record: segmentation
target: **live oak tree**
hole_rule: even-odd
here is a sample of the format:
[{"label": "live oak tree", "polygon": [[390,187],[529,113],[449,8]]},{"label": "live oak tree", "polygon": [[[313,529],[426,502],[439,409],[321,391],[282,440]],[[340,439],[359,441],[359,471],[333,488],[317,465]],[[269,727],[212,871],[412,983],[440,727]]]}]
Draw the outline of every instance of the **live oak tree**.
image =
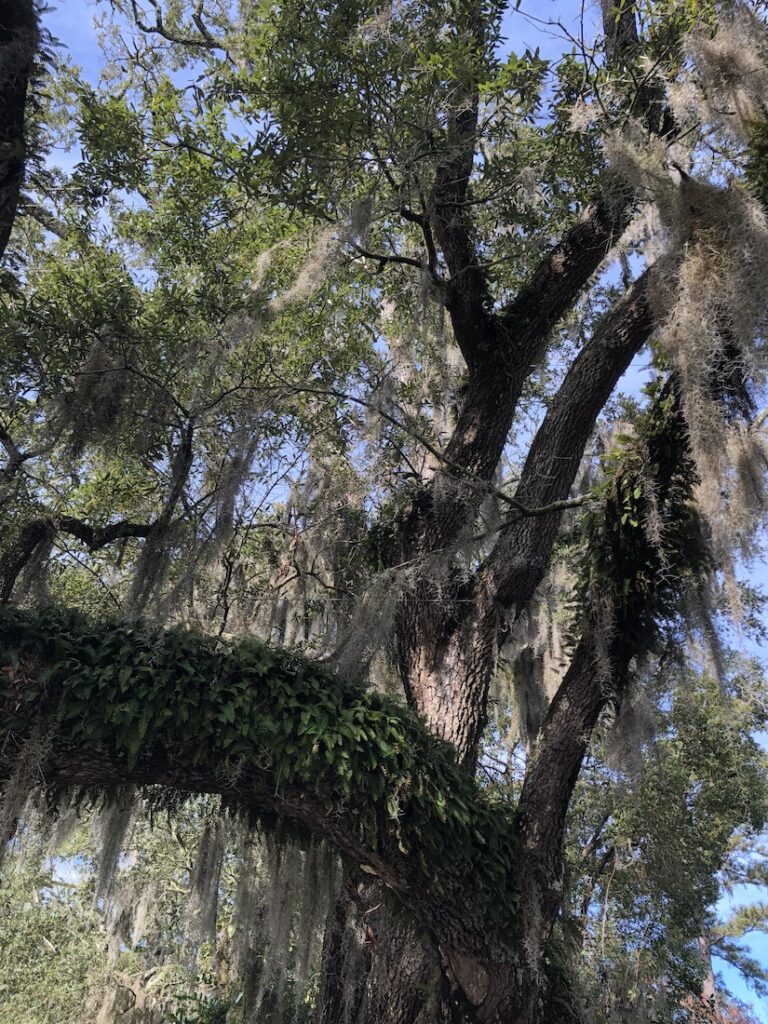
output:
[{"label": "live oak tree", "polygon": [[[566,823],[592,737],[634,703],[684,640],[704,639],[719,664],[717,608],[748,621],[753,608],[734,566],[754,553],[764,512],[763,361],[768,259],[765,164],[768,129],[768,38],[761,4],[605,3],[600,32],[567,38],[560,60],[506,52],[503,36],[522,17],[499,3],[198,4],[113,1],[101,26],[107,61],[98,87],[62,64],[54,79],[35,68],[39,29],[32,4],[2,5],[3,235],[9,258],[3,304],[2,635],[2,822],[11,831],[32,788],[108,790],[123,784],[220,795],[230,808],[322,838],[371,878],[354,900],[393,899],[380,927],[353,1010],[359,1020],[513,1022],[575,1019],[578,1010],[564,927],[578,884],[602,886],[601,871],[574,883],[564,857]],[[325,1021],[345,1019],[334,973],[342,956],[343,899],[327,924],[319,1012]],[[733,831],[762,825],[758,757],[746,799],[722,822],[708,876],[720,869]],[[45,151],[58,143],[81,148],[70,175],[45,165]],[[612,397],[640,360],[647,386],[618,401]],[[696,897],[702,916],[713,896],[704,886]],[[499,751],[506,783],[487,768]],[[679,743],[695,741],[677,720]],[[736,699],[724,678],[721,700]]]}]

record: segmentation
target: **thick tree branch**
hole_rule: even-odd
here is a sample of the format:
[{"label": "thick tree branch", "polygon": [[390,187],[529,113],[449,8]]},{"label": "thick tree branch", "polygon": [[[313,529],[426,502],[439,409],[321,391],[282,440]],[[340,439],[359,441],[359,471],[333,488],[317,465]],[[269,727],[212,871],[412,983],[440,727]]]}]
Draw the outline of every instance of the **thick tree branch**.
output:
[{"label": "thick tree branch", "polygon": [[601,0],[606,59],[607,63],[619,71],[624,70],[636,84],[634,96],[628,111],[629,116],[642,117],[650,132],[662,136],[672,136],[677,130],[674,118],[666,102],[665,91],[656,72],[658,65],[654,65],[651,71],[645,71],[637,82],[638,59],[641,55],[641,43],[637,21],[637,4],[631,0]]},{"label": "thick tree branch", "polygon": [[10,600],[18,578],[42,544],[49,544],[59,532],[72,536],[83,542],[92,553],[120,539],[150,537],[157,528],[157,523],[139,523],[123,520],[101,527],[95,527],[75,517],[51,512],[30,521],[21,530],[14,543],[8,546],[0,558],[0,603],[6,603]]},{"label": "thick tree branch", "polygon": [[474,66],[485,50],[485,25],[480,5],[473,3],[466,16],[464,28],[469,46],[468,67],[463,70],[467,80],[456,87],[446,132],[446,153],[436,172],[428,204],[428,219],[431,230],[424,235],[428,246],[433,235],[441,249],[450,275],[446,290],[446,305],[451,318],[455,339],[472,373],[495,346],[496,327],[490,308],[490,295],[487,278],[478,261],[474,238],[474,228],[466,205],[477,143],[479,108],[478,68]]},{"label": "thick tree branch", "polygon": [[236,646],[182,631],[154,632],[141,623],[99,623],[56,610],[30,613],[0,608],[0,780],[8,780],[25,762],[21,752],[39,740],[35,779],[51,786],[84,786],[106,789],[129,782],[181,791],[220,793],[229,804],[264,817],[278,815],[328,840],[357,863],[367,865],[443,944],[475,957],[502,953],[506,926],[490,901],[509,891],[514,863],[511,818],[496,805],[487,804],[479,788],[457,767],[450,748],[434,739],[403,705],[342,681],[300,657],[252,642]]},{"label": "thick tree branch", "polygon": [[521,370],[526,376],[553,328],[573,306],[603,261],[629,224],[632,216],[632,190],[615,177],[608,177],[599,195],[586,206],[578,220],[543,260],[524,287],[502,312],[501,319],[515,346],[514,358],[522,360]]},{"label": "thick tree branch", "polygon": [[[543,260],[517,296],[498,314],[490,312],[487,280],[476,259],[466,201],[471,176],[477,126],[477,99],[471,94],[456,119],[454,155],[439,168],[431,200],[432,222],[451,274],[446,291],[455,335],[471,373],[455,429],[445,451],[445,464],[482,480],[490,480],[499,463],[525,383],[546,345],[552,329],[577,302],[593,276],[631,221],[634,209],[634,190],[616,176],[607,175],[596,197],[586,207],[579,219]],[[454,492],[444,478],[455,473],[447,468],[415,509],[404,535],[412,538],[407,548],[411,556],[416,547],[437,550],[453,542],[478,504]],[[629,65],[637,56],[637,35],[634,4],[615,5],[606,0],[604,18],[610,62]],[[639,111],[651,131],[673,131],[669,117],[658,118],[657,91],[649,85]],[[549,500],[529,502],[521,498],[522,504],[536,506],[551,504]],[[551,500],[565,500],[567,492]],[[617,17],[622,27],[616,35]]]},{"label": "thick tree branch", "polygon": [[[468,765],[474,764],[485,721],[487,697],[496,653],[496,641],[505,606],[525,604],[541,581],[583,452],[599,414],[620,377],[653,330],[657,310],[652,306],[650,291],[663,269],[659,267],[647,272],[605,317],[570,369],[533,444],[515,499],[522,508],[511,513],[494,552],[478,577],[471,593],[458,593],[456,607],[450,610],[430,600],[428,580],[407,596],[400,623],[400,645],[404,653],[402,674],[409,698],[440,735],[453,739]],[[426,494],[421,505],[415,504],[404,532],[408,545],[399,550],[401,560],[448,548],[456,539],[472,508],[479,506],[480,495],[468,493],[466,481],[467,470],[476,479],[491,479],[505,443],[524,378],[522,374],[504,396],[498,394],[498,381],[477,373],[470,379],[467,397],[455,433],[447,446],[439,499]],[[451,695],[451,713],[446,713],[446,680],[458,680]],[[429,659],[424,656],[424,643],[431,644]]]},{"label": "thick tree branch", "polygon": [[543,578],[561,520],[559,503],[566,502],[600,412],[634,357],[647,342],[663,312],[664,283],[673,277],[678,263],[672,259],[665,259],[646,270],[596,326],[591,337],[572,364],[531,445],[515,496],[524,507],[551,506],[553,514],[531,523],[522,516],[508,526],[488,560],[484,584],[496,595],[496,601],[505,606],[524,607]]},{"label": "thick tree branch", "polygon": [[636,18],[636,4],[630,0],[601,0],[603,32],[604,30],[606,56],[609,63],[622,64],[627,62],[627,58],[631,57],[639,43],[639,37]]},{"label": "thick tree branch", "polygon": [[563,897],[559,887],[566,815],[591,735],[607,699],[600,681],[601,677],[595,654],[595,637],[589,632],[579,642],[566,675],[550,706],[528,765],[518,806],[518,821],[523,834],[526,884],[534,890],[526,895],[533,897],[541,920],[527,922],[526,931],[534,933],[537,944],[544,945]]},{"label": "thick tree branch", "polygon": [[51,517],[50,521],[58,531],[75,537],[84,543],[91,552],[99,550],[119,539],[138,538],[146,538],[157,528],[155,523],[138,523],[126,520],[119,521],[103,527],[94,527],[72,516],[62,515]]},{"label": "thick tree branch", "polygon": [[[657,285],[671,270],[666,260],[645,273],[598,324],[592,336],[571,367],[531,447],[515,497],[522,508],[510,512],[496,546],[468,593],[463,589],[453,610],[429,601],[428,581],[407,598],[408,604],[400,625],[403,649],[410,652],[403,673],[407,692],[416,679],[420,688],[410,699],[440,735],[453,737],[467,762],[473,765],[485,721],[485,707],[496,654],[495,642],[509,606],[523,607],[542,580],[580,461],[598,416],[616,384],[651,333],[662,308],[654,297]],[[427,537],[430,543],[454,527],[466,513],[466,496],[456,489],[453,498],[444,499],[439,528],[433,523]],[[450,679],[457,678],[449,716],[444,708],[445,662],[451,666]],[[485,430],[495,429],[500,412],[493,408],[485,413]],[[435,646],[434,667],[422,657],[425,638]]]},{"label": "thick tree branch", "polygon": [[[651,406],[638,418],[636,438],[617,449],[607,471],[599,513],[584,524],[586,554],[579,560],[577,594],[582,634],[563,680],[549,708],[527,767],[517,810],[524,843],[524,887],[532,889],[542,913],[529,923],[539,944],[545,941],[559,907],[565,817],[589,740],[601,711],[610,702],[619,704],[625,691],[630,663],[653,649],[661,635],[661,623],[674,620],[691,579],[708,567],[710,557],[703,539],[701,522],[693,501],[698,478],[691,455],[688,433],[674,376],[661,385],[657,381]],[[649,514],[657,515],[661,524],[658,535],[650,538],[644,526]],[[627,502],[633,502],[631,515],[626,515]]]},{"label": "thick tree branch", "polygon": [[[573,306],[593,275],[630,223],[633,213],[634,191],[615,175],[608,175],[578,220],[543,260],[528,282],[501,313],[501,322],[514,340],[515,358],[524,374],[528,372],[526,364],[535,362],[552,328]],[[603,0],[603,23],[608,63],[618,69],[631,67],[640,55],[635,3]],[[632,100],[632,114],[643,119],[649,131],[662,137],[672,137],[676,130],[674,120],[664,102],[664,93],[655,80],[646,78]]]}]

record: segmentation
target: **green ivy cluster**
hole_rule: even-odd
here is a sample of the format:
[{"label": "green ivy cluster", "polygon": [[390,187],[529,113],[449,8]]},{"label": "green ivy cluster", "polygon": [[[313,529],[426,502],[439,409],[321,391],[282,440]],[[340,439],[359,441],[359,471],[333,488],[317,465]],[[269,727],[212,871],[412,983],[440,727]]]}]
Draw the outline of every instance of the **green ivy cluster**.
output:
[{"label": "green ivy cluster", "polygon": [[470,907],[508,933],[515,906],[513,875],[516,860],[511,808],[482,790],[457,764],[451,747],[431,736],[418,718],[393,698],[347,682],[307,660],[253,640],[231,643],[178,628],[160,631],[139,623],[92,620],[75,611],[52,608],[28,611],[0,608],[0,704],[5,710],[0,743],[28,735],[32,722],[46,721],[63,745],[102,754],[129,770],[156,754],[211,773],[213,779],[253,766],[271,772],[278,793],[296,789],[314,795],[327,811],[352,811],[359,823],[359,839],[370,849],[384,853],[395,844],[409,857],[412,884],[469,893]]}]

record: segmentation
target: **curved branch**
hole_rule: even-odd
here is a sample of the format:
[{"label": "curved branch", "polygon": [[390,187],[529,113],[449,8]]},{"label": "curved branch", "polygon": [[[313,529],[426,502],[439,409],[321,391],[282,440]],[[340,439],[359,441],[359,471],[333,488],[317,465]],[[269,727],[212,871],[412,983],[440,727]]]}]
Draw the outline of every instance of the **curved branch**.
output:
[{"label": "curved branch", "polygon": [[[630,663],[651,651],[660,639],[661,624],[675,619],[691,579],[711,564],[693,498],[698,481],[676,381],[671,375],[663,385],[657,382],[649,409],[638,419],[636,439],[617,451],[606,474],[603,501],[592,521],[584,524],[585,548],[578,562],[577,604],[581,604],[580,627],[583,632],[568,669],[549,708],[527,766],[518,807],[518,824],[523,834],[525,887],[542,913],[526,924],[539,944],[545,942],[560,904],[564,821],[587,747],[601,711],[608,703],[619,704],[625,694]],[[657,537],[650,538],[640,524],[652,506],[664,525]],[[628,495],[637,496],[636,520],[628,518],[624,512]],[[647,472],[641,461],[647,457],[652,477],[653,500],[642,494],[649,491]]]},{"label": "curved branch", "polygon": [[126,520],[122,520],[103,527],[94,527],[75,517],[64,515],[50,517],[49,522],[59,531],[75,537],[84,543],[89,551],[93,552],[102,548],[119,539],[136,538],[147,538],[156,528],[156,523],[137,523]]},{"label": "curved branch", "polygon": [[566,817],[571,798],[592,733],[607,699],[600,682],[601,676],[596,660],[594,636],[589,633],[579,641],[568,670],[549,708],[527,768],[518,806],[518,820],[524,839],[526,882],[535,892],[535,905],[540,912],[540,919],[525,923],[525,930],[541,947],[545,943],[561,901],[561,892],[558,885],[562,869],[562,854]]},{"label": "curved branch", "polygon": [[501,320],[512,338],[526,374],[552,329],[573,306],[603,261],[631,221],[633,191],[617,178],[609,178],[599,195],[586,206],[578,220],[544,258],[527,283],[501,313]]},{"label": "curved branch", "polygon": [[[583,211],[579,219],[543,260],[528,282],[502,312],[501,321],[514,338],[521,366],[536,360],[540,348],[554,326],[573,306],[593,275],[630,223],[634,212],[634,190],[616,175],[607,177],[600,189]],[[638,58],[640,42],[637,29],[636,6],[633,2],[603,0],[603,26],[608,64],[618,68],[630,68]],[[632,114],[644,120],[649,132],[662,137],[672,138],[677,130],[673,117],[664,102],[664,92],[657,81],[646,78],[632,99]]]},{"label": "curved branch", "polygon": [[[456,341],[471,372],[478,368],[491,347],[486,334],[495,335],[494,318],[490,311],[490,293],[486,274],[479,264],[473,234],[475,230],[466,205],[476,150],[480,101],[477,68],[466,68],[467,80],[455,90],[454,109],[449,113],[446,137],[446,153],[436,172],[428,205],[428,220],[431,230],[424,233],[427,245],[431,244],[432,234],[442,250],[450,277],[446,284],[446,304],[451,320]],[[467,13],[463,29],[469,41],[469,61],[479,59],[486,46],[484,18],[480,4],[473,3]]]},{"label": "curved branch", "polygon": [[155,19],[154,24],[148,24],[143,21],[136,0],[131,0],[132,11],[137,27],[146,34],[154,34],[174,44],[188,47],[227,52],[226,47],[223,42],[215,38],[205,24],[202,18],[202,3],[198,4],[196,10],[192,15],[192,19],[200,35],[196,37],[181,36],[168,29],[163,19],[162,8],[159,0],[148,0],[154,11]]},{"label": "curved branch", "polygon": [[498,602],[505,606],[524,606],[544,576],[548,559],[560,525],[563,510],[600,412],[634,357],[646,343],[663,313],[661,285],[673,274],[676,263],[670,259],[660,261],[643,274],[599,321],[591,337],[572,364],[531,445],[515,497],[524,507],[539,506],[549,507],[553,513],[533,523],[522,515],[505,530],[488,561],[485,572],[486,583],[490,581]]},{"label": "curved branch", "polygon": [[394,264],[411,266],[421,270],[427,269],[426,265],[416,258],[401,255],[394,253],[390,254],[376,253],[368,250],[358,244],[354,243],[352,246],[360,257],[378,262],[380,273],[387,264]]},{"label": "curved branch", "polygon": [[[444,452],[446,467],[460,467],[462,473],[490,482],[502,455],[525,384],[548,341],[551,330],[574,305],[633,218],[635,191],[617,176],[606,176],[600,189],[578,220],[551,250],[513,300],[498,313],[490,312],[487,279],[475,256],[470,222],[466,209],[477,126],[477,104],[468,97],[464,109],[456,119],[453,156],[438,169],[430,205],[433,224],[452,276],[445,287],[454,333],[469,368],[469,379],[457,424]],[[420,502],[403,530],[407,555],[418,547],[436,550],[452,543],[479,506],[445,487],[445,476],[457,475],[452,468],[446,468]],[[604,22],[611,62],[630,64],[636,57],[635,5],[605,2]],[[659,117],[652,82],[640,99],[634,99],[650,130],[668,134],[675,130],[669,116]],[[567,491],[552,498],[530,501],[520,495],[523,506],[539,507],[567,499]],[[623,25],[619,33],[614,32],[616,15]]]},{"label": "curved branch", "polygon": [[228,803],[252,814],[279,816],[327,839],[355,861],[368,866],[443,944],[483,958],[502,951],[515,901],[502,905],[511,888],[515,846],[510,815],[486,801],[477,785],[457,766],[451,748],[432,737],[419,720],[396,701],[347,683],[299,656],[251,641],[236,645],[180,630],[154,631],[140,623],[97,622],[61,609],[26,612],[0,608],[0,781],[12,777],[30,737],[44,737],[39,772],[46,785],[109,788],[127,781],[189,792],[219,792]]},{"label": "curved branch", "polygon": [[139,523],[123,520],[101,527],[95,527],[73,516],[50,512],[27,523],[21,530],[14,543],[7,547],[0,558],[0,604],[9,602],[16,583],[20,575],[41,545],[53,540],[59,531],[79,539],[92,552],[100,549],[119,539],[132,538],[147,538],[157,530],[157,523]]}]

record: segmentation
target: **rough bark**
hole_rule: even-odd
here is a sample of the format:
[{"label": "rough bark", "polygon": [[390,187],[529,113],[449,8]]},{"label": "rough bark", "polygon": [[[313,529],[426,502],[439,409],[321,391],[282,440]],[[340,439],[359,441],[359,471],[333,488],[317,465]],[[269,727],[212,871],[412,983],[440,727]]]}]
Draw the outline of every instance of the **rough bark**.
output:
[{"label": "rough bark", "polygon": [[594,638],[588,634],[580,641],[565,677],[550,706],[528,766],[518,806],[518,819],[525,838],[523,874],[525,931],[534,949],[542,951],[550,935],[562,898],[562,855],[567,810],[594,727],[607,699],[596,662]]},{"label": "rough bark", "polygon": [[[672,294],[664,298],[666,281],[673,280],[678,260],[666,258],[648,269],[625,293],[596,326],[591,337],[572,364],[531,444],[515,495],[525,507],[543,507],[559,501],[569,496],[588,442],[593,434],[599,414],[633,359],[648,341],[656,325],[663,316]],[[529,602],[544,576],[549,556],[562,520],[562,511],[530,518],[513,512],[484,570],[490,578],[485,582],[498,603],[507,608],[522,608]]]},{"label": "rough bark", "polygon": [[[561,507],[552,512],[533,516],[510,512],[499,540],[481,573],[469,584],[460,583],[438,603],[431,592],[435,584],[430,578],[418,580],[405,600],[399,628],[401,673],[409,703],[425,718],[431,730],[456,746],[468,767],[474,765],[486,718],[488,689],[495,667],[499,640],[509,609],[525,607],[543,578],[562,518]],[[663,261],[645,273],[601,320],[571,367],[532,443],[515,498],[528,508],[542,508],[567,499],[598,416],[630,362],[648,340],[663,309],[656,299],[660,279],[666,279],[673,268]]]},{"label": "rough bark", "polygon": [[[251,814],[277,816],[329,841],[355,865],[363,865],[404,909],[405,916],[381,915],[371,927],[371,972],[363,993],[356,1023],[402,1024],[436,1017],[475,1024],[523,1024],[538,996],[528,975],[520,972],[514,919],[505,930],[493,925],[472,896],[474,879],[464,873],[453,878],[449,870],[426,876],[414,870],[413,853],[403,848],[399,826],[387,814],[387,791],[377,804],[353,791],[326,792],[330,779],[319,788],[307,783],[285,783],[283,764],[258,746],[236,769],[198,756],[205,742],[193,734],[181,740],[173,724],[158,727],[133,758],[107,738],[120,703],[102,702],[97,691],[84,710],[77,712],[77,727],[86,729],[77,741],[72,740],[72,722],[58,695],[71,674],[87,666],[97,679],[113,657],[111,645],[100,656],[98,634],[85,633],[77,648],[83,652],[83,663],[67,653],[64,669],[59,668],[62,648],[53,638],[27,641],[19,654],[16,631],[0,633],[1,646],[9,653],[0,669],[0,782],[12,779],[22,763],[32,785],[110,790],[127,784],[160,787],[177,792],[220,794],[228,804]],[[381,821],[373,840],[360,823],[372,815]],[[134,680],[120,673],[121,693],[130,694]],[[174,722],[158,704],[154,709],[159,721]],[[156,643],[146,638],[138,642],[151,645],[153,659],[161,657]],[[152,661],[163,679],[165,662]],[[338,997],[327,987],[329,1006]],[[514,834],[508,835],[509,850],[515,850]],[[175,702],[175,688],[170,685],[168,701]],[[145,665],[133,655],[127,664]],[[285,656],[295,672],[296,657]],[[329,964],[335,955],[329,946],[326,959]],[[188,657],[195,659],[194,646],[190,644]],[[85,741],[83,735],[104,738]]]},{"label": "rough bark", "polygon": [[[443,555],[449,568],[452,550],[476,519],[502,455],[525,384],[544,351],[553,328],[572,307],[631,220],[634,210],[634,191],[609,173],[578,219],[541,262],[515,298],[503,310],[492,310],[487,282],[478,259],[468,207],[477,131],[478,93],[471,80],[464,84],[459,111],[449,124],[447,157],[437,171],[430,203],[431,225],[450,275],[445,285],[454,336],[467,362],[468,380],[455,428],[433,481],[414,500],[390,553],[391,564],[425,563],[426,578],[417,577],[402,602],[397,629],[401,677],[409,703],[439,736],[454,744],[467,768],[473,768],[486,718],[487,695],[509,609],[524,607],[543,578],[562,515],[561,509],[547,516],[511,518],[493,555],[476,579],[467,584],[459,574],[436,591],[428,559]],[[651,302],[650,292],[657,278],[670,268],[649,270],[604,318],[568,373],[532,446],[517,496],[526,507],[541,507],[567,498],[596,419],[615,386],[652,331],[661,310]],[[634,6],[604,3],[604,18],[608,59],[619,66],[636,58],[638,39]],[[664,133],[674,130],[658,89],[651,81],[631,100],[636,113],[645,117],[650,131]],[[482,47],[482,26],[470,11],[465,30]]]},{"label": "rough bark", "polygon": [[[470,89],[451,128],[449,157],[437,171],[431,205],[432,227],[450,275],[446,291],[453,332],[468,366],[468,381],[457,423],[433,483],[415,500],[392,556],[392,562],[411,561],[449,551],[479,511],[502,454],[525,383],[545,348],[552,330],[575,302],[633,217],[633,191],[610,175],[574,225],[545,258],[512,302],[498,313],[492,310],[486,280],[479,266],[466,205],[476,139],[478,96]],[[432,732],[456,746],[461,761],[473,771],[487,718],[487,698],[509,610],[524,608],[543,578],[563,513],[558,511],[541,517],[511,516],[488,564],[471,583],[458,576],[441,584],[438,598],[434,579],[418,575],[402,601],[397,630],[401,677],[409,705],[423,717]],[[670,268],[657,268],[646,273],[606,315],[568,373],[531,448],[516,497],[527,507],[541,507],[567,498],[598,415],[631,360],[647,341],[659,316],[650,295],[658,277]],[[542,950],[556,913],[564,816],[573,786],[569,776],[563,780],[566,799],[541,872],[533,871],[528,891],[544,903],[525,927],[536,935],[531,944]],[[637,43],[634,10],[624,7],[617,22],[611,4],[606,5],[609,59],[621,61]],[[658,95],[650,87],[635,101],[653,130],[670,131],[670,121],[659,117]],[[599,701],[592,701],[585,723],[571,723],[579,738],[572,768],[576,775],[599,710]],[[505,1004],[504,1012],[529,1020],[537,996],[529,994],[513,1007]],[[489,1021],[500,1011],[491,994],[485,1001]],[[589,676],[575,660],[573,675]],[[548,781],[535,774],[537,784]]]},{"label": "rough bark", "polygon": [[324,933],[318,1001],[318,1024],[357,1024],[364,995],[366,981],[370,971],[371,948],[361,947],[362,926],[357,894],[356,871],[349,871],[330,910]]},{"label": "rough bark", "polygon": [[[369,947],[370,967],[359,1017],[360,1024],[421,1024],[441,1020],[441,1008],[443,970],[434,942],[429,935],[416,927],[406,914],[392,910],[386,903],[377,912],[367,917],[366,931]],[[379,889],[379,904],[384,895]]]},{"label": "rough bark", "polygon": [[[400,751],[393,751],[390,770],[402,761],[414,782],[434,771],[457,773],[447,748],[440,748],[404,709],[374,701],[369,720],[360,688],[336,683],[291,653],[272,652],[262,668],[263,650],[247,648],[245,660],[226,663],[206,658],[207,643],[189,635],[181,648],[176,632],[165,655],[163,638],[141,626],[124,626],[118,635],[78,617],[52,628],[48,619],[13,612],[0,619],[0,780],[5,781],[34,757],[29,784],[108,789],[127,784],[163,786],[173,791],[216,793],[245,811],[281,817],[332,842],[354,864],[363,865],[400,901],[431,936],[469,956],[489,957],[503,953],[503,938],[497,928],[489,930],[472,897],[474,878],[467,868],[476,856],[471,846],[443,873],[419,870],[405,844],[399,817],[388,810],[389,791],[378,788],[379,796],[345,784],[344,771],[316,769],[292,782],[288,765],[296,746],[288,746],[284,754],[268,740],[276,728],[297,736],[303,707],[313,706],[331,686],[337,695],[326,711],[327,728],[352,718],[368,723],[356,742],[359,764],[365,763],[367,739],[379,724],[397,720]],[[247,703],[271,708],[275,694],[290,688],[293,696],[275,722],[268,710],[250,728],[247,751],[228,766],[226,749],[203,738],[211,719],[230,707],[229,721],[238,714],[230,696],[234,685],[247,692]],[[114,738],[115,724],[136,709],[136,696],[147,683],[147,672],[157,675],[151,715],[136,732],[138,746]],[[444,849],[454,840],[472,840],[472,828],[441,824],[445,815],[420,816],[419,835],[427,838],[446,826]],[[475,800],[479,823],[488,821],[480,791],[458,773],[469,813]],[[188,708],[204,702],[205,712],[183,736],[178,727],[189,720],[189,711],[178,718],[181,692]],[[401,815],[420,813],[407,794],[402,796]],[[188,665],[173,676],[179,649],[184,650]],[[116,664],[115,642],[120,646],[120,663]],[[482,886],[474,898],[485,903]],[[74,696],[84,684],[89,693]],[[196,663],[202,671],[190,677]]]}]

